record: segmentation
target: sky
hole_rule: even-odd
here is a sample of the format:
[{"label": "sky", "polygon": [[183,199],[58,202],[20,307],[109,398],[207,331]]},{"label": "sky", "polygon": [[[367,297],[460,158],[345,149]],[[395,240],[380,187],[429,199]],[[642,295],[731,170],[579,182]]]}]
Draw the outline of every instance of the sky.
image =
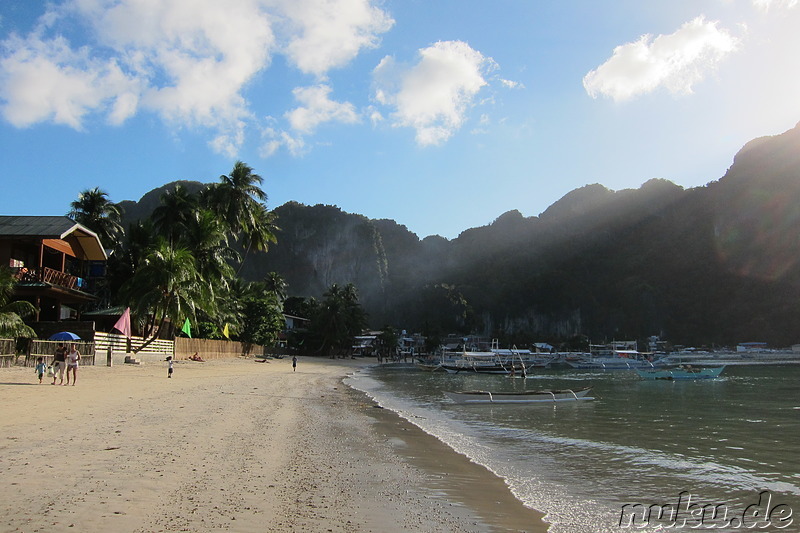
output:
[{"label": "sky", "polygon": [[509,210],[536,217],[573,189],[597,182],[613,190],[637,188],[652,178],[664,178],[689,189],[722,178],[737,151],[749,140],[790,130],[800,119],[800,0],[490,0],[1,0],[0,11],[0,215],[61,215],[83,190],[100,187],[112,201],[137,200],[152,189],[179,179],[215,182],[241,159],[262,177],[270,209],[292,200],[308,205],[327,204],[374,219],[393,219],[422,238],[434,234],[453,239],[469,228],[487,225]]}]

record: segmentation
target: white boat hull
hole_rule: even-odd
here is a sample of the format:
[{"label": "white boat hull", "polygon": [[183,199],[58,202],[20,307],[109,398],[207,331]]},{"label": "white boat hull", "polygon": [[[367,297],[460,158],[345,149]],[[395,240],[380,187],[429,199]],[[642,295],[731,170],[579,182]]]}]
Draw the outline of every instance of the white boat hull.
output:
[{"label": "white boat hull", "polygon": [[469,391],[451,392],[446,390],[445,395],[456,403],[463,404],[516,404],[570,402],[595,399],[588,395],[592,388],[582,388],[584,389],[549,390],[522,392],[515,393],[511,392]]}]

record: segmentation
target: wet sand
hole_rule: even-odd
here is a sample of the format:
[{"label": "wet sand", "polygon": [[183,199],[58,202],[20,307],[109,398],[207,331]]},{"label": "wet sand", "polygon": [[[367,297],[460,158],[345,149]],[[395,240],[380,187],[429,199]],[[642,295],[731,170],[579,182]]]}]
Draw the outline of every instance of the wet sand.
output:
[{"label": "wet sand", "polygon": [[400,531],[514,531],[545,532],[540,514],[524,507],[510,494],[503,481],[389,411],[376,407],[366,396],[343,385],[341,379],[369,361],[301,358],[294,373],[288,359],[259,363],[244,358],[206,362],[176,361],[174,378],[167,379],[166,363],[81,367],[77,386],[39,385],[32,368],[0,369],[0,476],[0,530],[5,531],[265,531],[395,532]]}]

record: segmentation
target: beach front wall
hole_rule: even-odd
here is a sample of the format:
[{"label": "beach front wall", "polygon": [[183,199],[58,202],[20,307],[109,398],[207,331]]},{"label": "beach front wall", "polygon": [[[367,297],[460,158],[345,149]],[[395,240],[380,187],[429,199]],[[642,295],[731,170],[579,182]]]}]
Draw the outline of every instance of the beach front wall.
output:
[{"label": "beach front wall", "polygon": [[264,347],[260,345],[245,344],[240,342],[223,340],[197,339],[178,337],[175,340],[175,358],[178,360],[186,360],[191,356],[196,353],[205,360],[232,358],[242,356],[262,355],[264,352]]},{"label": "beach front wall", "polygon": [[0,368],[14,366],[16,359],[16,343],[15,339],[0,339]]},{"label": "beach front wall", "polygon": [[[19,365],[34,367],[38,357],[42,357],[46,364],[51,365],[53,361],[55,351],[61,341],[37,340],[32,340],[28,343],[27,350],[23,353],[16,353],[17,343],[15,339],[0,339],[0,367],[7,367]],[[94,342],[75,341],[76,347],[81,355],[80,363],[83,365],[94,365]],[[70,344],[68,341],[63,344]]]},{"label": "beach front wall", "polygon": [[[144,344],[145,339],[138,336],[132,336],[130,341],[122,334],[95,332],[95,351],[102,360],[106,354],[110,346],[114,354],[123,353],[131,353]],[[174,354],[174,341],[170,340],[157,339],[136,353],[136,357],[153,355],[163,358]]]},{"label": "beach front wall", "polygon": [[[111,347],[114,365],[124,363],[125,356],[130,355],[141,361],[149,362],[162,361],[168,356],[172,356],[179,360],[186,360],[195,353],[206,360],[232,358],[243,356],[265,355],[272,352],[261,345],[252,345],[234,341],[184,338],[180,337],[173,340],[156,340],[134,355],[133,350],[142,345],[144,341],[143,337],[133,336],[129,341],[124,335],[100,332],[94,332],[95,343],[76,341],[77,347],[81,355],[81,363],[85,365],[106,365],[108,349]],[[12,339],[0,339],[0,367],[13,366],[24,363],[29,366],[33,366],[37,357],[42,356],[47,364],[51,364],[58,342],[54,341],[35,340],[30,343],[30,354],[16,354],[16,341]]]}]

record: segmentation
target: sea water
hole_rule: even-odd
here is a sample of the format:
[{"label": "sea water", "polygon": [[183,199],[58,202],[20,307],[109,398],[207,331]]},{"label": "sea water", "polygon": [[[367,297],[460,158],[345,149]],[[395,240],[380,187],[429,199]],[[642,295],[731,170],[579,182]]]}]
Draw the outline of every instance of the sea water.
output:
[{"label": "sea water", "polygon": [[[646,381],[629,371],[600,372],[557,370],[542,370],[526,378],[468,373],[453,374],[373,367],[349,378],[348,384],[367,393],[385,408],[391,409],[459,452],[504,478],[514,495],[526,505],[545,513],[552,533],[594,533],[625,530],[800,531],[800,365],[781,366],[729,366],[719,379],[694,381]],[[553,404],[502,405],[457,405],[445,397],[444,391],[471,390],[508,391],[578,388],[591,385],[594,400]]]}]

